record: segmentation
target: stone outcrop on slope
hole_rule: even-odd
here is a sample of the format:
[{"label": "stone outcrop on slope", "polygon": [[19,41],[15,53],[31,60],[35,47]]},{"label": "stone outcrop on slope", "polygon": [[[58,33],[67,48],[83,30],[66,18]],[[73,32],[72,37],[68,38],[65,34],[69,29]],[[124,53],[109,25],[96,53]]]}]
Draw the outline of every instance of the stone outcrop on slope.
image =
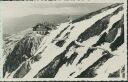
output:
[{"label": "stone outcrop on slope", "polygon": [[[125,73],[124,73],[126,65],[126,53],[125,46],[126,48],[126,43],[124,40],[124,19],[123,4],[116,4],[109,6],[88,14],[84,16],[69,23],[69,22],[64,23],[60,24],[57,29],[53,31],[48,35],[44,37],[39,44],[37,39],[39,39],[36,37],[32,38],[27,36],[20,40],[13,52],[7,58],[7,60],[5,63],[6,67],[6,71],[10,72],[10,74],[12,74],[7,77],[19,78],[23,78],[27,79],[34,78],[57,78],[61,79],[66,78],[99,78],[103,79],[104,78],[119,77],[123,78],[125,77]],[[24,53],[27,58],[29,58],[24,61],[30,61],[28,62],[24,62],[20,59],[24,57]],[[37,47],[36,43],[37,44],[38,44],[38,50],[34,48]],[[31,50],[32,48],[34,51],[33,53]],[[19,61],[20,63],[17,62]]]}]

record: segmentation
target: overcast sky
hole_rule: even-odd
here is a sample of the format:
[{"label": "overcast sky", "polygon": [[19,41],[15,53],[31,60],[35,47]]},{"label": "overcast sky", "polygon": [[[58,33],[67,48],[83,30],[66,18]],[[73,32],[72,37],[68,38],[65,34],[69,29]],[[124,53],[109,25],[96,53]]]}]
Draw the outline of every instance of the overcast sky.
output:
[{"label": "overcast sky", "polygon": [[19,17],[35,14],[41,14],[45,15],[56,14],[76,14],[74,15],[81,14],[85,14],[89,12],[97,10],[106,6],[111,5],[110,3],[105,4],[101,3],[78,3],[80,4],[76,3],[40,3],[24,2],[25,3],[19,2],[3,2],[1,8],[2,6],[2,17],[10,19],[8,18],[12,18]]}]

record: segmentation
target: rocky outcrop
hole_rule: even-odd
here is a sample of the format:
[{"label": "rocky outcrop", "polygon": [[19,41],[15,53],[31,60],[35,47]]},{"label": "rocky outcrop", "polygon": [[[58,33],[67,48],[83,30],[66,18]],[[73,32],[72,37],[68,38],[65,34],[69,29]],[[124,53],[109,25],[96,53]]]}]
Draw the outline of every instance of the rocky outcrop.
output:
[{"label": "rocky outcrop", "polygon": [[[95,52],[99,50],[102,51],[102,56],[86,69],[83,69],[83,71],[74,77],[78,78],[92,78],[97,76],[99,74],[95,72],[98,71],[96,70],[103,66],[105,62],[113,57],[114,54],[110,53],[118,49],[124,42],[124,32],[123,17],[123,13],[122,15],[118,21],[114,22],[112,26],[111,27],[109,26],[113,17],[119,14],[123,9],[123,7],[121,6],[116,9],[116,10],[109,14],[108,14],[102,18],[98,20],[83,32],[80,34],[76,40],[77,41],[72,41],[62,53],[54,58],[51,62],[37,73],[34,77],[35,78],[47,78],[60,77],[56,74],[59,72],[62,72],[63,74],[62,70],[58,70],[63,68],[64,72],[68,70],[65,70],[66,69],[70,69],[70,65],[73,65],[73,63],[79,54],[79,53],[75,51],[82,46],[87,47],[85,46],[89,44],[82,45],[84,44],[81,44],[93,37],[98,36],[99,36],[99,38],[97,42],[92,44],[92,47],[90,44],[90,48],[86,50],[88,51],[80,58],[80,59],[78,63],[76,63],[76,67],[89,57],[92,53],[97,53]],[[101,9],[100,11],[95,11],[97,12],[90,13],[86,16],[87,18],[85,20],[84,16],[81,20],[74,20],[73,23],[80,22],[84,18],[85,22],[88,19],[91,19],[91,17],[97,15],[95,14],[99,14],[108,9],[110,9],[117,6],[117,4],[115,5],[113,5],[106,8]],[[64,45],[64,41],[67,41],[62,39],[62,40],[57,42],[56,45],[60,47],[61,47]],[[105,49],[101,47],[102,48],[97,48],[104,45],[106,43],[108,43],[109,47],[110,50]],[[75,76],[76,71],[69,73],[69,75],[63,75],[67,77],[69,77],[68,78],[73,76],[74,74]],[[69,58],[68,59],[66,55],[71,52],[69,51],[73,51]],[[119,36],[117,35],[119,31],[121,31]],[[60,33],[60,35],[58,35],[58,37],[62,35]],[[89,60],[88,62],[84,62],[87,64],[88,64]],[[83,26],[83,28],[85,27],[86,29],[86,26]],[[122,36],[122,37],[120,40],[119,38]],[[64,29],[64,30],[68,28],[68,27]],[[62,29],[62,31],[61,33],[64,31]],[[62,67],[65,66],[65,68]],[[68,32],[65,34],[66,35]],[[112,44],[113,46],[112,48]],[[78,43],[80,44],[77,44]],[[76,50],[73,50],[74,49]]]},{"label": "rocky outcrop", "polygon": [[[40,44],[43,37],[44,36],[39,36],[33,33],[27,33],[26,35],[15,44],[13,49],[9,54],[8,56],[7,54],[6,60],[4,66],[4,75],[7,73],[11,73],[15,70],[22,64],[23,64],[21,68],[19,69],[22,69],[26,67],[27,67],[26,70],[28,67],[27,68],[28,62],[27,60],[32,57],[34,56],[34,54],[38,48]],[[21,75],[22,77],[22,74]]]},{"label": "rocky outcrop", "polygon": [[101,9],[97,11],[90,13],[84,16],[69,23],[70,22],[63,23],[59,25],[57,29],[53,31],[48,35],[43,38],[41,42],[38,38],[33,36],[26,36],[19,41],[12,52],[7,58],[7,62],[6,60],[5,64],[4,73],[8,72],[12,74],[11,75],[7,77],[20,78],[26,78],[24,79],[31,78],[57,78],[61,79],[66,78],[101,78],[99,79],[107,78],[111,78],[116,77],[121,78],[125,78],[125,74],[124,72],[126,64],[125,59],[126,61],[126,54],[125,49],[121,49],[125,47],[126,43],[124,40],[124,19],[123,4],[117,4],[119,3],[112,5]]}]

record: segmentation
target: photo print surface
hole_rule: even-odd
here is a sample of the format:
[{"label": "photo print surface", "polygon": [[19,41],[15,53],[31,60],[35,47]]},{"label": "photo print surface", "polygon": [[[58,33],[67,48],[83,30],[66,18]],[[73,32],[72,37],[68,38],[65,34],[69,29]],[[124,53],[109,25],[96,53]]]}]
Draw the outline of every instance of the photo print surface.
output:
[{"label": "photo print surface", "polygon": [[125,80],[127,77],[127,52],[126,34],[124,7],[124,3],[34,3],[28,2],[24,3],[16,2],[12,3],[8,2],[3,2],[1,10],[3,35],[3,50],[4,48],[3,55],[3,78],[6,79],[18,79],[16,78],[23,79],[41,79],[46,78],[66,80],[69,79],[91,79],[95,80],[96,79],[100,80],[113,79],[118,79]]}]

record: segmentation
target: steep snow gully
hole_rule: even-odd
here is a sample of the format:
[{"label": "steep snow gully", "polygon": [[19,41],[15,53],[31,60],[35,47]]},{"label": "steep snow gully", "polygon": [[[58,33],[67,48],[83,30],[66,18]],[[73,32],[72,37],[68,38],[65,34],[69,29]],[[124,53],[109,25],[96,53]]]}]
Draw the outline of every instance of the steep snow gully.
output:
[{"label": "steep snow gully", "polygon": [[12,51],[8,54],[6,54],[4,66],[4,76],[2,77],[9,78],[23,78],[27,79],[34,78],[60,78],[58,79],[67,78],[102,78],[100,79],[107,78],[116,78],[114,77],[122,78],[126,78],[126,72],[125,74],[126,68],[127,57],[126,50],[126,43],[124,39],[124,13],[123,4],[119,4],[117,3],[101,9],[97,11],[88,14],[71,22],[62,23],[58,26],[56,30],[52,30],[49,34],[45,36],[41,36],[37,34],[31,33],[26,34],[26,35],[16,43]]}]

